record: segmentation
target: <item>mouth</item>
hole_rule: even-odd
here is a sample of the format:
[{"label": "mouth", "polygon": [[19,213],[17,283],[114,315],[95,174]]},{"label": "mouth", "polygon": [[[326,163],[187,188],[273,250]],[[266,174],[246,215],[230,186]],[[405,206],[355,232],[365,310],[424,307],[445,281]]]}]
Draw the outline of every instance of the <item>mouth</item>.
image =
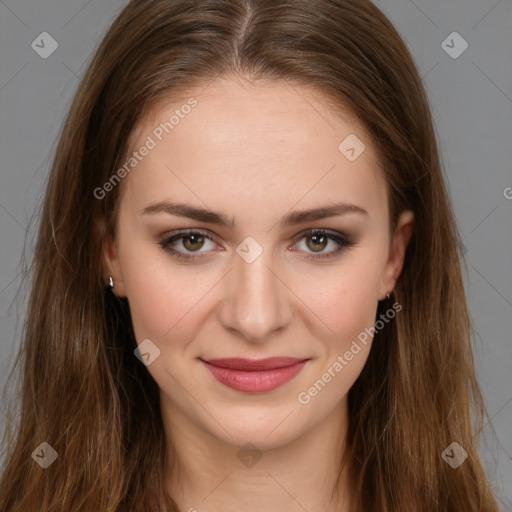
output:
[{"label": "mouth", "polygon": [[239,358],[227,358],[221,359],[201,360],[206,367],[220,383],[235,390],[249,393],[266,392],[273,390],[279,387],[289,381],[299,373],[309,359],[303,359],[288,357],[275,357],[271,358],[254,360]]}]

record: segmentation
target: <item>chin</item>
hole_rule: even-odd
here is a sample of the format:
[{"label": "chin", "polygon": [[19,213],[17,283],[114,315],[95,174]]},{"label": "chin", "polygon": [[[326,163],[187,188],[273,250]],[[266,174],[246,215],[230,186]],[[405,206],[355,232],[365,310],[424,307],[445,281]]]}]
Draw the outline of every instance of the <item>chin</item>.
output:
[{"label": "chin", "polygon": [[287,409],[279,413],[267,414],[265,418],[261,418],[261,413],[254,411],[252,415],[247,412],[243,414],[243,418],[228,418],[225,416],[221,421],[222,427],[215,423],[214,430],[209,433],[222,442],[233,446],[238,449],[250,443],[262,450],[267,450],[279,448],[291,442],[302,435],[301,426],[297,424],[297,420],[294,413],[290,414],[291,410]]}]

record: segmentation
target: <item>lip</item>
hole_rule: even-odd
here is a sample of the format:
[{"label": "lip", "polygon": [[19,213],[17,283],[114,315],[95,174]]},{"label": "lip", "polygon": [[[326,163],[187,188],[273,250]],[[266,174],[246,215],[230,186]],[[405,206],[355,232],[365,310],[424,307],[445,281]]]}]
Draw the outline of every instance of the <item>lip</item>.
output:
[{"label": "lip", "polygon": [[275,357],[265,359],[255,360],[239,358],[229,358],[205,360],[200,359],[217,380],[226,386],[239,391],[246,392],[267,392],[277,388],[284,384],[290,380],[301,371],[308,359],[301,359],[289,357]]}]

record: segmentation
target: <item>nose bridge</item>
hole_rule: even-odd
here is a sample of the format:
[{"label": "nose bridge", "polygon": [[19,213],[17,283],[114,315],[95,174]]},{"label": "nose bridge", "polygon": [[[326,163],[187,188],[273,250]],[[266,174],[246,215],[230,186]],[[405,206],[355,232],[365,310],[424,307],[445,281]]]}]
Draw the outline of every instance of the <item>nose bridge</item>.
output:
[{"label": "nose bridge", "polygon": [[230,292],[224,297],[221,312],[221,321],[225,328],[234,329],[246,338],[254,342],[264,341],[270,337],[275,330],[288,324],[293,315],[287,289],[279,279],[279,269],[274,268],[272,252],[264,250],[254,260],[249,255],[258,249],[249,242],[248,246],[241,243],[234,258],[234,270],[228,274],[232,281],[229,287]]}]

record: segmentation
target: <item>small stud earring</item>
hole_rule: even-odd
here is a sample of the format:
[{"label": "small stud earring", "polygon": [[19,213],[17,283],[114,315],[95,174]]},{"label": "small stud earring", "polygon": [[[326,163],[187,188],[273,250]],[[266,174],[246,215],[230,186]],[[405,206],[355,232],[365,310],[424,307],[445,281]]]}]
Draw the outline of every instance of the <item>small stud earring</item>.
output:
[{"label": "small stud earring", "polygon": [[114,284],[113,279],[110,275],[109,278],[109,285],[112,290],[114,288]]},{"label": "small stud earring", "polygon": [[390,299],[390,295],[388,292],[387,297],[388,301]]}]

